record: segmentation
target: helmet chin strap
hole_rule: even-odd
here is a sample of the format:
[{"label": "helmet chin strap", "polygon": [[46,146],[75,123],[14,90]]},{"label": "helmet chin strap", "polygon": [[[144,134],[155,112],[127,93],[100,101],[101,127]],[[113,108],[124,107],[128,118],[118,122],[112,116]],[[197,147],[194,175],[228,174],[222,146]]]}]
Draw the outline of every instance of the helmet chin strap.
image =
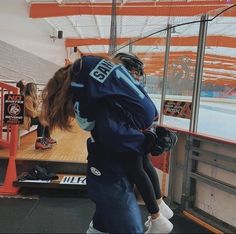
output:
[{"label": "helmet chin strap", "polygon": [[140,81],[140,83],[144,88],[146,85],[146,75],[144,72],[142,76],[139,77],[141,77],[139,81]]},{"label": "helmet chin strap", "polygon": [[144,88],[146,85],[146,75],[142,70],[142,74],[141,76],[140,72],[135,69],[134,68],[131,72],[130,70],[131,75],[133,76],[136,81],[138,81]]}]

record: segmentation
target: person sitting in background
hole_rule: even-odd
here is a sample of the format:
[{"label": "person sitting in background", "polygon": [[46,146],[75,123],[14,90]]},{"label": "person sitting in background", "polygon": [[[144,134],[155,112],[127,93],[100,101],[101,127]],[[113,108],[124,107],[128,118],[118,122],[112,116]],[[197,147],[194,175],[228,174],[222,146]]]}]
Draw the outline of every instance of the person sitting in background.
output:
[{"label": "person sitting in background", "polygon": [[16,88],[17,86],[20,90],[20,94],[23,95],[25,94],[25,91],[27,82],[23,79],[21,80],[16,83]]},{"label": "person sitting in background", "polygon": [[40,121],[39,118],[41,112],[40,111],[38,107],[39,103],[38,104],[37,87],[35,83],[29,83],[26,85],[25,94],[25,107],[24,126],[25,130],[29,130],[32,125],[37,125],[37,138],[35,144],[35,149],[48,149],[52,148],[52,145],[56,143],[56,141],[50,137],[50,133],[49,128],[48,126],[43,126]]}]

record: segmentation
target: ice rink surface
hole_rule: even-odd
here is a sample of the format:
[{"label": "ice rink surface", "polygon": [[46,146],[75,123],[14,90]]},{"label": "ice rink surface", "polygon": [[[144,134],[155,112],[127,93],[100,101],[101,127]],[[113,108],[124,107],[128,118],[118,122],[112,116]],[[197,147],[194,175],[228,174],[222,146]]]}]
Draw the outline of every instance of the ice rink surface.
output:
[{"label": "ice rink surface", "polygon": [[[205,101],[201,101],[200,105],[198,121],[198,133],[201,134],[201,133],[213,136],[214,137],[224,138],[225,140],[236,141],[236,101],[227,103],[228,102],[215,102],[209,101],[203,100]],[[180,128],[185,130],[189,130],[190,120],[188,119],[181,118],[169,116],[165,115],[163,119],[163,124],[170,126],[168,127],[173,127]],[[161,103],[160,99],[155,97],[154,95],[150,95],[157,108],[160,114],[160,109]]]}]

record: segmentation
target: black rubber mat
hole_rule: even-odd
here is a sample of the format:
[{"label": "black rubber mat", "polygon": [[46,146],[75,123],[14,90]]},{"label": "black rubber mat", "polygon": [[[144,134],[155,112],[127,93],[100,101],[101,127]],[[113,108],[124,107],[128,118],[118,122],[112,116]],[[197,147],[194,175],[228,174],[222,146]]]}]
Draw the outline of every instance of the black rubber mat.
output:
[{"label": "black rubber mat", "polygon": [[172,233],[179,233],[194,234],[211,233],[206,229],[194,222],[180,214],[175,214],[171,220],[170,220],[173,224],[174,225],[174,229],[173,229]]},{"label": "black rubber mat", "polygon": [[6,159],[0,158],[0,184],[1,186],[4,182],[7,168],[8,164],[8,159]]},{"label": "black rubber mat", "polygon": [[0,233],[17,233],[17,232],[21,227],[25,225],[26,221],[25,221],[38,202],[38,200],[32,199],[12,198],[0,198]]},{"label": "black rubber mat", "polygon": [[[88,198],[77,198],[72,196],[64,197],[56,196],[58,197],[43,197],[30,199],[28,198],[23,199],[21,198],[0,198],[0,233],[48,233],[52,234],[61,233],[86,233],[87,228],[92,217],[95,206]],[[172,233],[209,233],[203,228],[199,226],[195,223],[179,215],[175,215],[171,220],[174,225],[174,229]],[[147,218],[148,214],[145,207],[141,206],[141,209],[144,222]]]},{"label": "black rubber mat", "polygon": [[78,198],[49,197],[49,198],[44,197],[37,199],[23,199],[5,198],[0,199],[0,233],[85,233],[86,231],[92,216],[94,208],[94,205],[88,199]]}]

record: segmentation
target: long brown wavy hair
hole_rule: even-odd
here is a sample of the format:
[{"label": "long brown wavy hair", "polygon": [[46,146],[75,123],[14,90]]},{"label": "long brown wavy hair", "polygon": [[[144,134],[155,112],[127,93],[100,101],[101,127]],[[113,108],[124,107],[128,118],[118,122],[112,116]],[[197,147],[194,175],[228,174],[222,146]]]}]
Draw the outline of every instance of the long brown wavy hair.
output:
[{"label": "long brown wavy hair", "polygon": [[33,104],[33,106],[36,110],[38,107],[38,100],[37,89],[37,85],[35,83],[31,82],[29,83],[27,83],[25,89],[25,96],[29,96],[32,98]]},{"label": "long brown wavy hair", "polygon": [[54,75],[48,82],[42,93],[42,98],[43,102],[42,107],[42,113],[41,120],[48,125],[51,130],[57,127],[62,130],[71,130],[72,126],[71,122],[75,117],[73,105],[72,100],[73,97],[70,86],[71,82],[70,71],[71,64],[63,67],[56,71]]}]

